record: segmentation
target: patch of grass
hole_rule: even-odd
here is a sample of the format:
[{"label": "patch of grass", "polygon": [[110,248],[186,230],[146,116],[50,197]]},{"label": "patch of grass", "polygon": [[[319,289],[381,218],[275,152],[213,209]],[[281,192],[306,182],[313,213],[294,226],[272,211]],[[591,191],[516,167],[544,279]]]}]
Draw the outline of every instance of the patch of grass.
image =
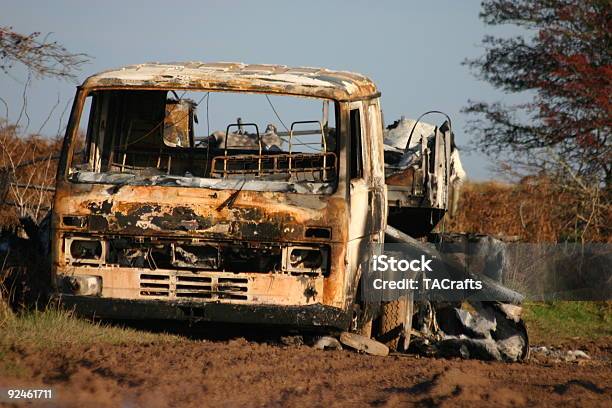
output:
[{"label": "patch of grass", "polygon": [[552,343],[573,338],[596,338],[604,336],[612,336],[612,302],[563,301],[556,301],[547,303],[539,303],[531,302],[524,305],[524,318],[527,324],[530,338],[532,343]]},{"label": "patch of grass", "polygon": [[42,311],[32,311],[10,315],[0,323],[0,352],[14,345],[25,348],[42,349],[75,345],[86,346],[96,344],[131,344],[159,342],[177,342],[183,339],[178,336],[161,333],[154,333],[127,328],[117,327],[88,321],[77,318],[69,311],[59,309],[49,308]]},{"label": "patch of grass", "polygon": [[0,301],[0,376],[6,376],[16,378],[31,378],[31,370],[23,358],[24,353],[28,354],[34,352],[73,346],[88,346],[96,344],[135,344],[185,341],[182,337],[163,333],[154,333],[93,322],[77,318],[69,311],[50,307],[43,310],[14,313],[4,303]]}]

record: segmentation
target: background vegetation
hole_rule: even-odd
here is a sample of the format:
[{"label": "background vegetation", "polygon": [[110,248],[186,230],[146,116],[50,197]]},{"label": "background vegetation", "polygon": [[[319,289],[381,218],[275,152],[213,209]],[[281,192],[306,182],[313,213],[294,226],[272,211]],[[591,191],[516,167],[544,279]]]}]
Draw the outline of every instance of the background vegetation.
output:
[{"label": "background vegetation", "polygon": [[[464,187],[457,216],[444,222],[445,231],[457,231],[516,237],[525,242],[610,242],[612,153],[610,145],[612,77],[611,50],[612,46],[612,11],[609,0],[484,0],[480,17],[491,26],[510,24],[523,28],[525,34],[512,38],[486,36],[483,40],[484,56],[465,62],[477,76],[505,92],[532,96],[526,103],[509,106],[500,102],[470,101],[464,111],[473,116],[468,132],[473,135],[475,147],[498,159],[503,158],[500,170],[511,183],[467,183]],[[60,119],[56,139],[25,131],[21,119],[29,123],[25,88],[20,115],[15,124],[0,118],[0,279],[0,362],[3,349],[17,344],[52,345],[73,341],[145,341],[162,339],[127,330],[105,327],[76,320],[70,314],[52,309],[14,312],[8,307],[9,298],[27,282],[27,268],[35,269],[40,276],[44,275],[46,259],[36,259],[36,252],[11,252],[9,244],[29,236],[28,230],[42,220],[51,204],[52,194],[49,189],[53,184],[63,127]],[[39,33],[21,34],[8,27],[0,27],[0,71],[6,72],[14,64],[24,64],[30,71],[25,87],[36,77],[71,79],[88,59],[88,55],[72,53]],[[558,303],[528,304],[527,311],[528,324],[541,338],[610,335],[610,303]],[[33,303],[40,309],[46,304],[36,297]],[[7,111],[9,103],[0,98]]]}]

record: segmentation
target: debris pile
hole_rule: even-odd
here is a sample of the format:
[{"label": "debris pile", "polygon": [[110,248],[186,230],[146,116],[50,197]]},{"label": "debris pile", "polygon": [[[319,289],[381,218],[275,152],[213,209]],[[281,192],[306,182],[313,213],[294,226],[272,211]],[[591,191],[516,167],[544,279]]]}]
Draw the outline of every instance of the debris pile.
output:
[{"label": "debris pile", "polygon": [[[473,302],[468,305],[472,310],[451,304],[435,304],[427,301],[418,303],[418,309],[413,318],[410,347],[407,352],[431,357],[491,360],[511,362],[524,361],[528,359],[530,350],[526,327],[520,316],[521,307],[497,302]],[[343,332],[338,338],[331,336],[321,336],[312,343],[313,348],[321,350],[343,350],[343,345],[358,352],[379,356],[387,356],[390,350],[387,346],[373,339],[355,333]],[[565,353],[552,352],[542,347],[534,350],[539,353],[547,353],[568,361],[589,358],[585,353],[579,350]]]},{"label": "debris pile", "polygon": [[520,317],[521,307],[514,305],[495,302],[472,302],[467,305],[473,309],[468,310],[460,305],[444,304],[434,306],[430,303],[421,304],[413,325],[411,345],[410,351],[429,356],[470,358],[513,362],[526,360],[529,355],[529,345],[526,327]]},{"label": "debris pile", "polygon": [[408,119],[403,116],[384,130],[385,183],[390,186],[398,186],[412,189],[412,194],[418,196],[425,193],[432,208],[446,208],[454,215],[458,204],[459,191],[466,177],[461,161],[459,151],[455,143],[454,134],[451,128],[450,118],[438,127],[420,120],[425,115],[432,112],[428,112],[416,120]]},{"label": "debris pile", "polygon": [[562,361],[569,362],[573,362],[583,360],[590,360],[591,358],[587,353],[581,350],[563,350],[552,347],[539,346],[537,347],[532,347],[530,352],[536,356],[542,356],[553,360],[558,362]]}]

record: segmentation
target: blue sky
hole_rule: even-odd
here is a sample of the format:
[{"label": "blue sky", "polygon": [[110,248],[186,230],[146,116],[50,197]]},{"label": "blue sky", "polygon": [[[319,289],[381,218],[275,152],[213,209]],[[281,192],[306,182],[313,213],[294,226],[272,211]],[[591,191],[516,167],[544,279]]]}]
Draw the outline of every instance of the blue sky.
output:
[{"label": "blue sky", "polygon": [[[202,60],[316,66],[360,72],[372,78],[381,90],[385,121],[389,123],[403,115],[413,118],[430,109],[442,110],[451,115],[459,146],[466,145],[471,137],[463,131],[467,117],[459,112],[469,99],[513,101],[517,98],[505,95],[473,77],[461,63],[467,57],[475,57],[483,53],[480,41],[485,34],[516,34],[516,28],[504,27],[493,30],[478,19],[479,1],[296,1],[179,1],[60,1],[46,2],[3,0],[0,25],[10,25],[19,33],[52,32],[52,38],[73,52],[87,53],[93,58],[78,75],[80,81],[94,72],[123,65],[152,61]],[[29,131],[37,132],[59,98],[60,102],[41,132],[46,135],[56,135],[61,114],[74,92],[75,83],[47,79],[34,80],[28,91]],[[9,103],[9,117],[15,121],[20,111],[26,71],[16,65],[9,75],[0,73],[0,96]],[[489,170],[491,162],[481,154],[464,154],[464,165],[471,179],[482,180],[494,177]],[[0,112],[4,117],[4,107],[0,105]]]}]

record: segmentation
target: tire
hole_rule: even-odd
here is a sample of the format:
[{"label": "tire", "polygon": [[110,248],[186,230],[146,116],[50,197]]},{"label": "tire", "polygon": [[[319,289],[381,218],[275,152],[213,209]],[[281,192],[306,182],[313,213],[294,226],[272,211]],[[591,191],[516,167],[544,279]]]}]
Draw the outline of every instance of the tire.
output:
[{"label": "tire", "polygon": [[412,296],[407,297],[402,297],[396,300],[383,303],[379,323],[379,333],[378,340],[384,343],[393,351],[403,352],[407,350],[410,342],[410,331],[412,326],[413,304]]}]

